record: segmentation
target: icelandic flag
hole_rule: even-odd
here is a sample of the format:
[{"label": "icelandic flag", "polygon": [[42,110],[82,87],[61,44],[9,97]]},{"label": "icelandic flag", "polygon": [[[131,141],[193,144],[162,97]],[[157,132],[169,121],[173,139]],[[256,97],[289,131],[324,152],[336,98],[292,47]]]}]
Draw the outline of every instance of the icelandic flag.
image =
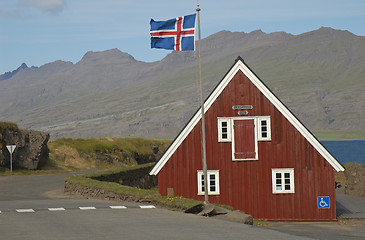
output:
[{"label": "icelandic flag", "polygon": [[156,21],[151,19],[150,23],[151,27],[150,31],[151,39],[151,48],[160,48],[168,50],[183,51],[195,50],[195,24],[196,14],[191,14],[193,15],[189,15],[172,19],[165,21]]}]

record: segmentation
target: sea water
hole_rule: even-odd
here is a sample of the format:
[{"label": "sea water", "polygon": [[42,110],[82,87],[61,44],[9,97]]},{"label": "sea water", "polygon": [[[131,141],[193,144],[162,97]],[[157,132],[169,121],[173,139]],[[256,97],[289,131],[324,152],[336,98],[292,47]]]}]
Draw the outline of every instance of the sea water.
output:
[{"label": "sea water", "polygon": [[344,164],[348,162],[353,162],[365,164],[365,140],[353,140],[349,141],[321,141],[321,142],[330,153],[342,164]]}]

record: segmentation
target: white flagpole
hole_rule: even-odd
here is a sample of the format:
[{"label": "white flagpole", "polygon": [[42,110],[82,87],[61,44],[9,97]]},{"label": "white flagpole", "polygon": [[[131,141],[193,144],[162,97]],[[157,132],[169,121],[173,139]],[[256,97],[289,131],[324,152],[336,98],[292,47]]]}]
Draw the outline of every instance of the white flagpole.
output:
[{"label": "white flagpole", "polygon": [[201,42],[200,21],[200,15],[199,0],[197,0],[197,7],[196,12],[197,10],[198,26],[198,33],[199,63],[199,67],[200,87],[201,107],[201,111],[202,129],[202,161],[203,167],[204,183],[205,201],[204,201],[206,204],[209,203],[208,198],[208,192],[207,183],[209,179],[208,178],[207,173],[206,152],[206,146],[205,125],[204,104],[203,92],[202,75],[202,70],[201,49]]}]

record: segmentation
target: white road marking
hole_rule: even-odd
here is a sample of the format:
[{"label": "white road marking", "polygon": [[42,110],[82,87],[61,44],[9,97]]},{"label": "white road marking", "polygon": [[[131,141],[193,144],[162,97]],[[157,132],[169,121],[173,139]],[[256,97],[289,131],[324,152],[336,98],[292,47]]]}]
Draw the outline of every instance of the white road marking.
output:
[{"label": "white road marking", "polygon": [[111,209],[125,209],[128,207],[124,206],[110,206]]},{"label": "white road marking", "polygon": [[[14,209],[19,213],[33,213],[36,211],[33,209]],[[125,209],[129,208],[127,206],[119,205],[115,205],[113,206],[109,206],[110,209]],[[153,205],[139,205],[141,206],[137,206],[141,209],[152,209],[157,208]],[[45,208],[49,211],[66,211],[66,209],[62,207],[59,207],[55,208]],[[86,207],[77,207],[81,210],[96,210],[96,207],[90,206]],[[36,209],[38,210],[42,210],[42,209]],[[2,213],[0,210],[0,214]]]},{"label": "white road marking", "polygon": [[19,213],[31,213],[36,212],[32,209],[17,209],[15,210]]},{"label": "white road marking", "polygon": [[152,205],[140,205],[142,206],[138,206],[142,209],[151,209],[156,207]]},{"label": "white road marking", "polygon": [[48,208],[49,211],[65,211],[65,208],[61,208],[63,207],[59,208]]},{"label": "white road marking", "polygon": [[97,208],[93,207],[79,207],[80,210],[94,210]]}]

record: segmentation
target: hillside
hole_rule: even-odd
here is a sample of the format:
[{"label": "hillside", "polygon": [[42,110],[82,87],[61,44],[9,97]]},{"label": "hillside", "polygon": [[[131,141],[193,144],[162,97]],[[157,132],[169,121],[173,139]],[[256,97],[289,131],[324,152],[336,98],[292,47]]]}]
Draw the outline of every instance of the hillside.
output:
[{"label": "hillside", "polygon": [[169,145],[171,141],[165,140],[150,140],[135,138],[125,139],[127,138],[105,138],[79,139],[61,138],[48,143],[49,149],[50,149],[49,160],[44,168],[45,169],[73,171],[77,171],[94,168],[103,169],[114,169],[129,166],[141,165],[142,164],[154,162],[159,158]]},{"label": "hillside", "polygon": [[[77,63],[58,61],[41,66],[29,68],[25,65],[12,72],[0,76],[0,120],[16,122],[20,127],[50,132],[51,138],[68,137],[76,138],[115,137],[174,138],[199,107],[199,89],[196,57],[195,52],[173,52],[160,61],[149,63],[138,61],[128,54],[115,49],[102,52],[89,52]],[[241,56],[253,70],[293,112],[307,127],[321,138],[365,138],[365,37],[356,36],[349,32],[336,30],[329,28],[321,28],[315,31],[296,35],[279,32],[267,34],[259,30],[249,33],[222,31],[202,40],[202,46],[205,98],[221,79],[233,63],[237,56]]]}]

